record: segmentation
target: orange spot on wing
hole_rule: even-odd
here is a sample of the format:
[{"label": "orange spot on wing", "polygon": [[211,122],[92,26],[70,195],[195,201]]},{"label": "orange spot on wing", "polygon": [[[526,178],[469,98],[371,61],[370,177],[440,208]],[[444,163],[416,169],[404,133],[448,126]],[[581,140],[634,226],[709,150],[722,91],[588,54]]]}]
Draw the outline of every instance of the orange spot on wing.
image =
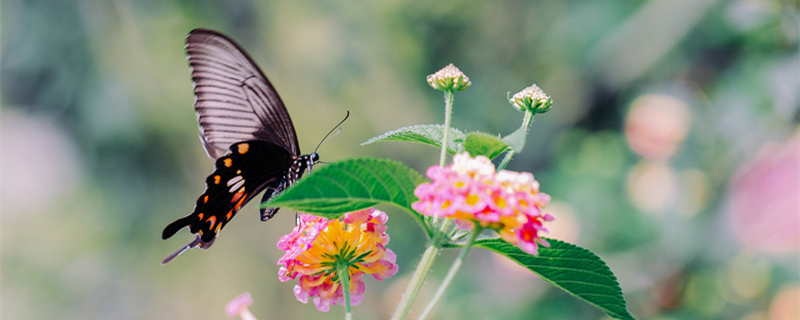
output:
[{"label": "orange spot on wing", "polygon": [[203,219],[204,215],[203,213],[198,213],[198,219],[201,220]]},{"label": "orange spot on wing", "polygon": [[229,158],[227,158],[223,160],[225,167],[231,167],[232,163],[232,160]]},{"label": "orange spot on wing", "polygon": [[239,154],[244,154],[248,152],[249,150],[249,144],[247,143],[243,143],[238,145],[238,150]]},{"label": "orange spot on wing", "polygon": [[221,179],[222,178],[218,175],[215,175],[214,178],[214,184],[219,184],[219,183]]},{"label": "orange spot on wing", "polygon": [[217,225],[214,231],[216,233],[218,233],[222,226],[222,223],[221,223],[217,224]]},{"label": "orange spot on wing", "polygon": [[204,204],[208,202],[209,196],[207,195],[205,195],[203,199],[203,202]]},{"label": "orange spot on wing", "polygon": [[233,214],[233,210],[229,211],[226,215],[226,220],[230,220],[231,219]]},{"label": "orange spot on wing", "polygon": [[210,227],[214,227],[213,226],[216,222],[216,216],[210,216],[206,219],[207,220],[205,221],[210,223]]},{"label": "orange spot on wing", "polygon": [[245,188],[243,187],[236,192],[232,198],[231,203],[239,201],[244,195]]},{"label": "orange spot on wing", "polygon": [[246,198],[246,195],[248,194],[245,193],[234,206],[234,209],[232,210],[239,210],[239,209],[243,203]]}]

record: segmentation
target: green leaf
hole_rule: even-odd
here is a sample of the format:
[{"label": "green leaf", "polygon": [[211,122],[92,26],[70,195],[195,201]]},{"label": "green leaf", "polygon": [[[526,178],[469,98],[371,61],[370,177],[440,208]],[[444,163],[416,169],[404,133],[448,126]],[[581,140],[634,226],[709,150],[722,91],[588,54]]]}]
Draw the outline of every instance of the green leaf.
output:
[{"label": "green leaf", "polygon": [[405,210],[415,218],[430,236],[431,233],[421,215],[411,208],[411,204],[417,200],[413,190],[425,180],[421,174],[400,162],[386,159],[370,158],[351,158],[334,162],[315,168],[312,172],[276,197],[261,205],[261,207],[283,207],[328,218],[337,218],[345,213],[371,207],[380,204],[390,204]]},{"label": "green leaf", "polygon": [[[426,144],[440,149],[444,134],[443,130],[445,126],[438,124],[433,125],[418,125],[410,126],[387,132],[383,134],[372,138],[362,143],[361,145],[371,144],[376,142],[391,141],[416,142]],[[448,139],[448,153],[453,155],[464,151],[464,146],[465,134],[454,128],[450,128]]]},{"label": "green leaf", "polygon": [[517,153],[521,152],[525,144],[528,131],[528,127],[521,127],[516,130],[510,134],[500,139],[509,146],[513,150]]},{"label": "green leaf", "polygon": [[501,154],[509,148],[509,146],[497,137],[487,134],[479,132],[472,132],[467,134],[464,145],[466,151],[473,157],[480,155],[484,155],[490,159],[493,159]]},{"label": "green leaf", "polygon": [[577,297],[582,299],[599,308],[611,317],[618,319],[634,319],[628,310],[619,285],[616,278],[606,264],[596,255],[590,251],[562,241],[551,239],[545,239],[551,244],[549,248],[539,246],[539,256],[530,255],[517,247],[500,239],[483,239],[476,241],[475,246],[482,247],[496,252],[507,257],[539,275],[543,279]]}]

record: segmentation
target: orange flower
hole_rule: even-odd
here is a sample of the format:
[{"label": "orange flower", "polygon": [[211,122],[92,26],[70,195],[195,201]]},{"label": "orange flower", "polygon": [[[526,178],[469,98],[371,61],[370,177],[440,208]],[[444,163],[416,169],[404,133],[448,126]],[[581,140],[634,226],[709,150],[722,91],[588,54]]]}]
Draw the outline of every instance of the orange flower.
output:
[{"label": "orange flower", "polygon": [[282,237],[278,244],[279,249],[285,250],[286,254],[278,262],[280,266],[279,277],[282,282],[297,278],[298,282],[294,289],[297,299],[306,304],[310,296],[314,298],[314,302],[319,311],[328,312],[331,304],[344,303],[344,295],[337,269],[344,263],[349,271],[351,299],[351,304],[355,305],[361,302],[365,288],[361,277],[365,274],[369,274],[379,281],[392,276],[398,271],[395,254],[384,246],[389,242],[385,224],[389,217],[384,212],[370,208],[345,214],[342,218],[332,220],[305,214],[298,215],[300,222],[289,235]]}]

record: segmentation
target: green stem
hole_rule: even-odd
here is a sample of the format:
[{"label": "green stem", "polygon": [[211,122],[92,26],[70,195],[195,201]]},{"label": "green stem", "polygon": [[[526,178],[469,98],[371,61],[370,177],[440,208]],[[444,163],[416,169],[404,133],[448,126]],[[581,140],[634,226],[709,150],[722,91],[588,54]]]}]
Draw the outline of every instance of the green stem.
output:
[{"label": "green stem", "polygon": [[452,106],[454,98],[454,93],[450,90],[444,91],[445,95],[445,121],[443,130],[444,130],[442,145],[440,156],[439,166],[444,167],[446,160],[447,150],[449,138],[450,120],[451,120]]},{"label": "green stem", "polygon": [[[497,168],[498,173],[501,170],[505,169],[508,164],[515,153],[515,150],[511,150],[506,153],[504,158],[500,164]],[[534,116],[534,113],[530,111],[525,111],[524,117],[520,129],[525,131],[532,121]],[[526,133],[527,136],[527,130]]]},{"label": "green stem", "polygon": [[405,319],[417,294],[421,288],[425,278],[430,270],[433,263],[433,261],[438,254],[440,248],[432,243],[425,251],[419,264],[416,269],[406,290],[403,294],[400,302],[391,319],[394,320],[398,320]]},{"label": "green stem", "polygon": [[[452,110],[452,106],[454,98],[453,90],[444,90],[445,108],[445,119],[443,131],[443,136],[442,147],[440,153],[440,157],[439,166],[444,167],[446,162],[446,158],[448,147],[449,137],[449,133]],[[434,216],[432,222],[434,229],[438,224],[438,216]]]},{"label": "green stem", "polygon": [[343,261],[339,261],[337,268],[337,272],[339,276],[339,279],[342,285],[345,299],[345,320],[352,320],[351,300],[349,270],[349,265]]},{"label": "green stem", "polygon": [[500,172],[498,171],[505,169],[507,165],[510,161],[515,152],[512,150],[511,150],[507,152],[504,158],[498,167],[496,171]]},{"label": "green stem", "polygon": [[453,279],[455,275],[459,270],[467,256],[478,235],[480,234],[483,228],[480,224],[475,223],[471,236],[467,243],[462,250],[458,257],[454,262],[434,296],[425,309],[419,317],[418,320],[424,320],[431,312]]},{"label": "green stem", "polygon": [[[403,294],[400,302],[391,319],[396,320],[405,319],[431,268],[434,260],[441,248],[445,232],[450,226],[450,220],[446,220],[439,229],[439,232],[435,233],[431,242],[424,253],[416,269],[408,286]],[[452,90],[444,90],[445,106],[445,119],[443,131],[443,138],[439,164],[440,168],[445,166],[449,139],[449,132],[454,95]],[[438,223],[438,217],[434,216],[432,225],[435,227]]]}]

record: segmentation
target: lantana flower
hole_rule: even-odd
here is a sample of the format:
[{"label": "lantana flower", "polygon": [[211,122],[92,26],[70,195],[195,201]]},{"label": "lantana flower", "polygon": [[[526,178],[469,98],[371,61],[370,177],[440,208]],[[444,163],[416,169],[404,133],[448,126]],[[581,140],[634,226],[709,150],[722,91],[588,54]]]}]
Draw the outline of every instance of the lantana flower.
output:
[{"label": "lantana flower", "polygon": [[278,248],[287,252],[278,262],[280,266],[279,279],[285,281],[296,279],[298,283],[294,288],[295,298],[306,304],[311,296],[318,310],[328,313],[331,305],[344,304],[344,293],[337,267],[346,264],[349,271],[351,304],[356,305],[362,301],[365,286],[361,278],[366,274],[380,281],[393,275],[398,271],[394,252],[386,247],[390,237],[385,233],[388,216],[384,212],[371,208],[345,214],[342,218],[332,220],[307,214],[298,215],[299,223],[290,234],[283,236],[278,243]]},{"label": "lantana flower", "polygon": [[540,238],[540,233],[547,231],[542,222],[555,220],[551,214],[543,214],[541,210],[550,200],[550,196],[539,191],[539,184],[530,173],[523,173],[505,170],[495,173],[495,167],[487,157],[481,156],[472,159],[466,152],[455,156],[451,165],[445,167],[435,166],[429,168],[426,174],[434,182],[419,184],[414,193],[420,199],[411,206],[423,215],[454,218],[460,229],[471,229],[474,223],[478,223],[483,227],[490,228],[498,232],[503,239],[531,254],[538,254],[538,245],[549,246],[547,242]]}]

